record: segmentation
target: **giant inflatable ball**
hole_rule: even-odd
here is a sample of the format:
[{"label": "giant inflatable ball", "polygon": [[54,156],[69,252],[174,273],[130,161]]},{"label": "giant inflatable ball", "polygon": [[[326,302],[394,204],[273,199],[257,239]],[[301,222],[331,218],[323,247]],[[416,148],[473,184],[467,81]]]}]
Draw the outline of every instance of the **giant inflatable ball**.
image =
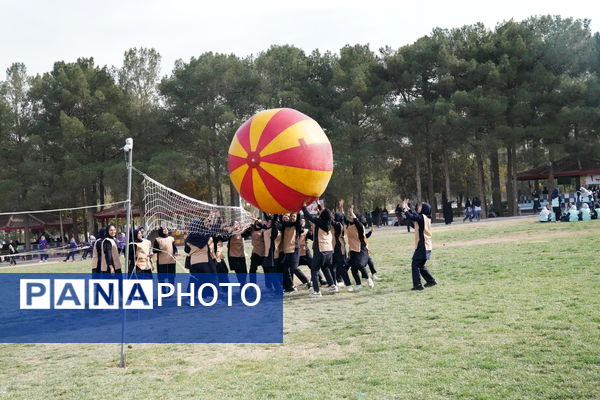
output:
[{"label": "giant inflatable ball", "polygon": [[310,203],[319,198],[326,188],[333,172],[333,156],[330,142],[317,122],[301,112],[287,108],[265,110],[258,113],[244,123],[237,131],[231,143],[228,154],[228,170],[231,181],[242,197],[259,209],[272,214],[279,214],[299,211],[304,202]]}]

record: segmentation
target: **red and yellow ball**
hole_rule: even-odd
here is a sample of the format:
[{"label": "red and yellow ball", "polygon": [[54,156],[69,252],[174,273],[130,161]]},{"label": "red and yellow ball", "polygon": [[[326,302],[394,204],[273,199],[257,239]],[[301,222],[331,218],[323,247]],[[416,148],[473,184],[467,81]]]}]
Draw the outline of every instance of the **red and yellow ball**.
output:
[{"label": "red and yellow ball", "polygon": [[267,213],[278,214],[299,211],[304,202],[310,203],[319,198],[326,188],[333,172],[333,158],[331,145],[327,137],[317,122],[301,112],[287,108],[264,110],[253,116],[238,129],[230,145],[228,157],[228,170],[231,181],[242,197],[248,202]]}]

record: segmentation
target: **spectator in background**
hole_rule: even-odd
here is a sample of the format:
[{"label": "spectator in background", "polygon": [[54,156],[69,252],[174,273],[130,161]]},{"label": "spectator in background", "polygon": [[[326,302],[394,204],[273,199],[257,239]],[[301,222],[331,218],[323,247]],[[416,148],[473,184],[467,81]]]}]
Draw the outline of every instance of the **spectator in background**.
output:
[{"label": "spectator in background", "polygon": [[95,242],[95,237],[91,234],[88,241],[82,244],[83,248],[82,260],[88,259],[87,258],[87,257],[92,251],[93,246]]},{"label": "spectator in background", "polygon": [[582,202],[588,204],[588,205],[590,209],[593,205],[594,200],[594,196],[593,192],[584,187],[580,187],[580,191],[582,198]]},{"label": "spectator in background", "polygon": [[534,212],[538,212],[541,206],[539,190],[537,188],[532,192],[533,204],[533,208]]},{"label": "spectator in background", "polygon": [[592,214],[592,219],[599,219],[600,217],[600,203],[596,203],[595,202],[594,207]]},{"label": "spectator in background", "polygon": [[591,211],[588,204],[584,202],[580,211],[580,220],[584,221],[588,221],[591,220]]},{"label": "spectator in background", "polygon": [[559,190],[558,188],[554,188],[552,191],[550,203],[551,205],[557,221],[561,221],[562,212],[561,207],[562,199],[560,195]]},{"label": "spectator in background", "polygon": [[[124,254],[124,252],[126,244],[126,237],[125,233],[122,232],[117,240],[117,245],[119,254]],[[143,235],[143,231],[139,229],[138,230],[142,232],[142,236]]]},{"label": "spectator in background", "polygon": [[372,213],[369,211],[365,212],[365,214],[367,227],[371,228],[373,225],[373,220]]},{"label": "spectator in background", "polygon": [[569,222],[574,222],[579,221],[579,212],[576,206],[573,203],[568,210],[568,212],[565,208],[566,212],[566,220]]},{"label": "spectator in background", "polygon": [[444,198],[443,210],[444,220],[446,225],[450,225],[453,221],[453,217],[452,202],[445,199]]},{"label": "spectator in background", "polygon": [[75,255],[77,251],[78,247],[78,245],[76,242],[74,237],[72,237],[68,244],[69,252],[67,256],[63,262],[67,262],[70,257],[74,263],[75,260]]},{"label": "spectator in background", "polygon": [[547,206],[543,208],[539,214],[539,221],[542,222],[550,222],[551,220],[552,213],[550,205],[548,204]]},{"label": "spectator in background", "polygon": [[372,213],[373,220],[373,224],[377,226],[378,227],[380,227],[381,223],[381,210],[379,206],[378,205]]},{"label": "spectator in background", "polygon": [[17,264],[16,261],[17,245],[14,243],[12,239],[9,242],[8,248],[10,256],[9,265],[15,265]]},{"label": "spectator in background", "polygon": [[43,252],[40,254],[40,258],[39,262],[47,262],[48,258],[48,255],[44,250],[48,249],[48,243],[44,235],[42,235],[39,240],[38,243],[38,250],[40,250]]},{"label": "spectator in background", "polygon": [[384,208],[381,213],[382,218],[381,216],[382,224],[384,226],[388,226],[388,221],[389,213],[386,207],[384,205]]},{"label": "spectator in background", "polygon": [[468,218],[470,223],[471,222],[472,222],[474,216],[474,212],[473,207],[469,205],[468,207],[465,207],[464,213],[463,224]]},{"label": "spectator in background", "polygon": [[474,214],[474,218],[478,221],[480,221],[481,217],[481,202],[478,197],[474,197],[472,202],[472,206]]}]

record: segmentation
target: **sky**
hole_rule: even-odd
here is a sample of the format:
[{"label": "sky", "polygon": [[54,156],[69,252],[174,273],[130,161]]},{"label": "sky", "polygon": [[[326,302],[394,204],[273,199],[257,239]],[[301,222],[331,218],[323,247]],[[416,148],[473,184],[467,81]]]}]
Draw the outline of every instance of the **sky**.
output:
[{"label": "sky", "polygon": [[277,44],[292,44],[309,52],[315,49],[337,51],[346,44],[369,44],[374,51],[386,45],[398,48],[430,33],[434,27],[451,28],[480,22],[493,29],[496,24],[508,19],[523,20],[530,16],[548,14],[590,19],[593,33],[600,30],[600,1],[510,0],[495,1],[447,0],[400,0],[392,1],[370,0],[319,0],[286,1],[262,0],[233,1],[229,0],[191,1],[169,0],[0,0],[0,80],[5,79],[5,71],[13,62],[24,62],[30,75],[51,71],[54,61],[74,62],[78,57],[93,57],[97,65],[121,66],[124,52],[131,47],[155,48],[162,56],[161,75],[169,75],[177,58],[186,61],[205,52],[235,53],[240,56],[255,54]]}]

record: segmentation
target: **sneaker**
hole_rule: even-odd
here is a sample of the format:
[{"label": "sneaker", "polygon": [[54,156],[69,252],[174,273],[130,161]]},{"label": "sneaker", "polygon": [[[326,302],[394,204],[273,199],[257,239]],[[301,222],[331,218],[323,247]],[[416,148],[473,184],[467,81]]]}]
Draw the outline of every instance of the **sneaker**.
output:
[{"label": "sneaker", "polygon": [[319,292],[313,292],[308,295],[311,298],[315,298],[322,297],[322,294]]},{"label": "sneaker", "polygon": [[288,294],[292,293],[297,292],[297,289],[296,288],[292,288],[288,290],[283,291],[285,292],[283,293]]},{"label": "sneaker", "polygon": [[423,286],[426,288],[428,287],[432,287],[438,284],[437,283],[436,281],[432,281],[434,282],[429,282],[424,284]]},{"label": "sneaker", "polygon": [[362,290],[363,286],[361,285],[356,285],[355,287],[355,291],[359,291]]},{"label": "sneaker", "polygon": [[339,287],[345,287],[345,286],[344,282],[338,282],[337,285]]},{"label": "sneaker", "polygon": [[372,279],[375,280],[380,280],[381,278],[380,279],[376,273],[372,275]]},{"label": "sneaker", "polygon": [[370,288],[374,287],[374,283],[372,279],[370,278],[368,278],[367,281],[367,283]]},{"label": "sneaker", "polygon": [[312,286],[311,282],[307,282],[305,285],[306,285],[306,288],[310,290],[312,287]]},{"label": "sneaker", "polygon": [[419,286],[411,288],[411,290],[416,291],[420,291],[424,290],[424,287],[421,285],[419,285]]},{"label": "sneaker", "polygon": [[331,293],[335,293],[339,291],[340,290],[336,287],[338,286],[333,285],[329,287],[328,290]]},{"label": "sneaker", "polygon": [[348,285],[350,286],[347,286],[347,291],[350,292],[354,292],[354,289],[352,285]]}]

